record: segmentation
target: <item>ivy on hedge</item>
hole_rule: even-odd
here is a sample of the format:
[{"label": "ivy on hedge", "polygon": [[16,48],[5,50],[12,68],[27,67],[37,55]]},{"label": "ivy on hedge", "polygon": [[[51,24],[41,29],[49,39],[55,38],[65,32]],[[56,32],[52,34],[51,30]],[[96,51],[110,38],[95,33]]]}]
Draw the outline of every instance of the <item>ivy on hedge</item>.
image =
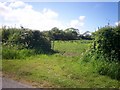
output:
[{"label": "ivy on hedge", "polygon": [[120,61],[120,27],[119,26],[113,27],[107,26],[109,27],[104,27],[99,29],[98,31],[94,32],[94,39],[95,37],[94,44],[94,51],[96,51],[96,53],[100,53],[103,54],[104,57],[108,60],[115,60]]}]

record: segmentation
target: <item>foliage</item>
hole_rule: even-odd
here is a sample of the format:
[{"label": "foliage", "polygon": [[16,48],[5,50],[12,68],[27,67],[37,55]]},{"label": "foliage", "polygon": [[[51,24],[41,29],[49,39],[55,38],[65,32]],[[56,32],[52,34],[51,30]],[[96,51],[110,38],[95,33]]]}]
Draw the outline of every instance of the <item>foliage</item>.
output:
[{"label": "foliage", "polygon": [[26,56],[32,55],[33,54],[33,52],[37,54],[38,53],[49,53],[54,52],[51,49],[51,42],[44,37],[41,32],[37,30],[33,30],[33,31],[28,29],[20,28],[4,28],[6,27],[2,28],[2,38],[3,54],[3,58],[8,59],[22,58],[22,55],[19,54],[22,52],[27,53],[31,52],[32,54],[26,54]]},{"label": "foliage", "polygon": [[104,27],[100,29],[94,33],[95,38],[94,43],[94,47],[93,47],[95,52],[97,53],[101,53],[106,59],[110,61],[111,60],[115,61],[116,60],[120,60],[120,27],[113,27],[107,26],[109,27]]},{"label": "foliage", "polygon": [[115,61],[107,61],[105,57],[100,53],[95,53],[97,52],[92,53],[94,52],[91,53],[91,49],[89,52],[86,52],[82,59],[83,59],[83,62],[87,63],[92,64],[94,68],[93,67],[94,72],[96,72],[100,74],[101,75],[106,75],[112,78],[113,79],[120,80],[120,66],[119,62]]},{"label": "foliage", "polygon": [[13,28],[7,28],[9,29],[3,28],[2,31],[2,39],[3,45],[13,45],[11,46],[16,45],[23,46],[23,48],[31,49],[40,50],[46,51],[50,51],[51,47],[51,45],[49,41],[44,37],[40,31],[36,30],[32,31],[33,30],[28,30]]},{"label": "foliage", "polygon": [[81,39],[90,40],[92,40],[92,37],[91,32],[87,31],[85,32],[79,36]]},{"label": "foliage", "polygon": [[[102,76],[95,72],[94,68],[95,68],[93,63],[88,63],[82,62],[82,58],[89,47],[89,44],[93,41],[87,40],[77,40],[75,41],[55,41],[55,50],[62,52],[65,50],[66,55],[61,55],[61,53],[57,53],[50,55],[46,54],[42,54],[34,56],[29,57],[25,59],[21,59],[11,60],[12,59],[7,60],[3,60],[3,66],[2,71],[3,69],[3,75],[6,76],[8,75],[15,79],[19,81],[25,81],[37,88],[119,88],[118,84],[120,84],[120,82],[117,80],[112,79],[107,76]],[[75,55],[73,56],[69,55],[69,53],[71,53]]]},{"label": "foliage", "polygon": [[113,27],[107,26],[109,27],[104,27],[100,29],[94,33],[93,32],[94,36],[94,40],[93,44],[88,52],[87,51],[84,57],[83,56],[83,61],[87,62],[88,63],[92,63],[94,67],[94,70],[100,74],[102,75],[106,75],[109,76],[114,79],[120,80],[120,53],[120,27]]},{"label": "foliage", "polygon": [[104,60],[100,60],[96,62],[95,60],[96,64],[97,64],[95,68],[96,68],[98,73],[101,75],[105,75],[109,76],[113,79],[120,80],[120,66],[118,62],[108,62]]},{"label": "foliage", "polygon": [[71,28],[67,28],[67,29],[63,31],[64,30],[60,30],[56,27],[53,28],[49,31],[44,31],[43,33],[48,39],[53,40],[78,40],[79,38],[78,36],[79,32],[78,34],[78,29]]},{"label": "foliage", "polygon": [[28,57],[32,55],[35,55],[35,50],[25,49],[23,49],[19,50],[16,46],[12,47],[8,46],[3,46],[2,49],[2,59],[9,59],[7,60],[12,59],[26,59],[24,58]]}]

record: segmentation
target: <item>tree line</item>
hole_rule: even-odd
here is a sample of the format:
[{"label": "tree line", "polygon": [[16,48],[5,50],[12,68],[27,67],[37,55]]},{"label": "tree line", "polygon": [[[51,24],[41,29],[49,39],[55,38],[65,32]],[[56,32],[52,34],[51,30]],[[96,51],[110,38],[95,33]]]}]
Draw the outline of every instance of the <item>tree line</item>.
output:
[{"label": "tree line", "polygon": [[55,27],[48,31],[44,31],[40,32],[39,30],[33,30],[22,28],[6,28],[2,28],[2,43],[5,47],[5,45],[14,46],[16,45],[19,48],[35,49],[37,51],[48,51],[48,52],[52,50],[51,47],[51,41],[58,40],[74,40],[87,39],[91,40],[92,38],[94,42],[93,44],[94,52],[103,54],[103,56],[109,58],[107,59],[112,60],[114,59],[119,61],[120,59],[120,27],[118,26],[114,27],[109,26],[101,28],[99,30],[93,33],[91,34],[93,35],[87,34],[90,32],[88,31],[82,34],[79,34],[79,30],[74,28],[68,28],[65,30],[60,30],[56,27]]},{"label": "tree line", "polygon": [[92,38],[90,34],[87,34],[91,32],[87,31],[85,33],[81,34],[80,34],[78,29],[72,28],[68,28],[64,30],[60,30],[59,28],[55,27],[53,28],[52,29],[48,31],[43,31],[43,33],[42,31],[43,35],[46,35],[44,36],[51,40],[64,40],[62,41],[67,40],[77,40],[84,39],[91,40]]},{"label": "tree line", "polygon": [[2,30],[2,41],[3,45],[8,44],[9,46],[9,44],[13,45],[17,45],[24,48],[31,49],[35,49],[37,50],[42,49],[44,51],[49,51],[51,48],[51,41],[58,40],[73,40],[88,39],[92,39],[91,36],[92,35],[85,34],[88,32],[86,32],[82,35],[83,34],[79,34],[79,30],[74,28],[68,28],[65,30],[60,30],[59,28],[55,27],[48,31],[44,31],[40,32],[40,30],[33,30],[27,29],[23,27],[19,28],[9,28],[3,27]]}]

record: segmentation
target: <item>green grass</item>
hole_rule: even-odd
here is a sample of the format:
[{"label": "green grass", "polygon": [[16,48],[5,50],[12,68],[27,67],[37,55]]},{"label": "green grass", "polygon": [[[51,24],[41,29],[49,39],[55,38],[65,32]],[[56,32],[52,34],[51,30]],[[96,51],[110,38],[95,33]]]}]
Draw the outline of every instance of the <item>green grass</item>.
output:
[{"label": "green grass", "polygon": [[89,48],[88,45],[89,47],[90,43],[86,41],[81,41],[83,40],[79,41],[56,41],[55,44],[55,50],[57,50],[63,52],[70,52],[75,53],[73,52],[81,54],[82,52],[87,51],[85,50]]},{"label": "green grass", "polygon": [[10,48],[4,47],[2,51],[2,58],[5,59],[9,59],[7,60],[12,59],[23,59],[28,57],[32,55],[35,55],[35,51],[34,50],[30,50],[26,49],[18,50],[15,48]]},{"label": "green grass", "polygon": [[100,75],[94,71],[94,67],[93,64],[83,62],[82,59],[81,59],[85,52],[89,49],[90,43],[86,42],[87,41],[68,42],[57,42],[56,40],[55,44],[55,48],[54,49],[60,52],[52,55],[44,55],[46,54],[41,55],[37,55],[29,57],[25,59],[20,59],[12,60],[14,59],[8,60],[3,60],[2,63],[3,67],[3,72],[4,74],[9,76],[10,77],[21,81],[24,80],[31,83],[33,86],[38,87],[67,87],[76,88],[74,87],[83,88],[88,88],[86,87],[93,88],[107,87],[106,88],[112,87],[112,88],[116,87],[116,88],[120,87],[120,82],[109,77]]}]

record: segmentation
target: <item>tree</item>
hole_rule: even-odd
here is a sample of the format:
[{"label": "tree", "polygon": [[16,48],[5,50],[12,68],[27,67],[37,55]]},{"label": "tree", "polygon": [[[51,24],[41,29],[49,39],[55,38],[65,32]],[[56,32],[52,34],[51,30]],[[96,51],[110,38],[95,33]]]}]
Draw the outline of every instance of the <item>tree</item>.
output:
[{"label": "tree", "polygon": [[71,28],[67,28],[65,31],[65,36],[67,40],[74,40],[78,39],[78,33],[79,35],[78,30],[78,29]]},{"label": "tree", "polygon": [[88,40],[92,40],[91,33],[90,31],[88,31],[84,32],[84,33],[80,35],[80,38]]},{"label": "tree", "polygon": [[78,29],[70,28],[69,28],[65,30],[59,30],[59,28],[55,27],[53,28],[49,31],[45,31],[43,32],[44,36],[48,38],[48,39],[53,41],[56,40],[75,40],[79,39],[78,32],[79,30]]}]

